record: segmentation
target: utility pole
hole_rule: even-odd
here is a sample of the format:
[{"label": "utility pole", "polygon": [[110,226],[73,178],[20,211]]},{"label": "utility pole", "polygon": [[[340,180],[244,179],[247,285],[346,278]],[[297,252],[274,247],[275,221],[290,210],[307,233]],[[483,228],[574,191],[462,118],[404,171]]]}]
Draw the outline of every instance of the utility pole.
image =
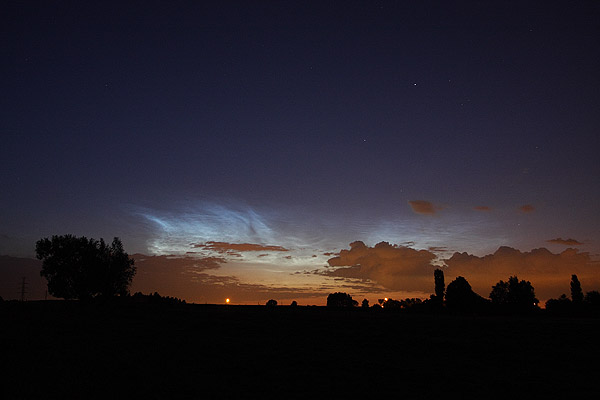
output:
[{"label": "utility pole", "polygon": [[21,302],[24,302],[25,300],[26,289],[26,285],[28,284],[26,281],[26,277],[22,277],[21,288]]}]

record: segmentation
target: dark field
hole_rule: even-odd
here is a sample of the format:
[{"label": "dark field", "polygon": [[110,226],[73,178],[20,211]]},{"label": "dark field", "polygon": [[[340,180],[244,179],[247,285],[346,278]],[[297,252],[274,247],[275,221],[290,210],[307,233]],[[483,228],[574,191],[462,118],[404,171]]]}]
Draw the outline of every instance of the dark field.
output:
[{"label": "dark field", "polygon": [[588,396],[594,399],[599,393],[600,318],[502,317],[397,314],[372,310],[333,310],[322,307],[282,307],[185,305],[175,306],[136,304],[115,306],[83,305],[65,302],[0,303],[2,376],[0,398],[223,398],[439,398],[457,395],[476,398],[504,398],[523,395],[533,398],[563,398],[567,396]]}]

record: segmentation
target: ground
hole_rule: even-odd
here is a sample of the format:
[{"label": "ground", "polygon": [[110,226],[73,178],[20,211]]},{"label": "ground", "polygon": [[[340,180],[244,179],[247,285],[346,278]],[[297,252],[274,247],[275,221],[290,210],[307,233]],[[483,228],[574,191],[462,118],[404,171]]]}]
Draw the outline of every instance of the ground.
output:
[{"label": "ground", "polygon": [[506,398],[523,395],[539,398],[598,395],[597,387],[600,322],[599,318],[559,318],[542,315],[529,317],[430,315],[382,312],[370,309],[333,310],[322,307],[285,307],[133,304],[113,306],[54,301],[25,303],[9,302],[0,303],[1,330],[0,339],[3,369],[0,398],[211,398],[388,398],[437,398],[454,395],[476,398]]}]

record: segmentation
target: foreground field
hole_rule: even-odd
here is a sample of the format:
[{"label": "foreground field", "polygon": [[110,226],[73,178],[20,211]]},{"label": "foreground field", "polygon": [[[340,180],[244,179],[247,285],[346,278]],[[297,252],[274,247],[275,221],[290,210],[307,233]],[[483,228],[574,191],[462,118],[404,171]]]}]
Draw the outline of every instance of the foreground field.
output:
[{"label": "foreground field", "polygon": [[321,307],[280,307],[184,305],[171,307],[145,304],[120,306],[83,306],[77,303],[59,302],[5,303],[0,305],[2,367],[5,371],[0,390],[1,398],[236,398],[274,397],[279,398],[388,398],[435,398],[452,395],[477,398],[505,398],[517,395],[528,395],[534,398],[555,398],[570,395],[598,396],[600,320],[592,318],[496,317],[397,314],[367,310],[333,310]]}]

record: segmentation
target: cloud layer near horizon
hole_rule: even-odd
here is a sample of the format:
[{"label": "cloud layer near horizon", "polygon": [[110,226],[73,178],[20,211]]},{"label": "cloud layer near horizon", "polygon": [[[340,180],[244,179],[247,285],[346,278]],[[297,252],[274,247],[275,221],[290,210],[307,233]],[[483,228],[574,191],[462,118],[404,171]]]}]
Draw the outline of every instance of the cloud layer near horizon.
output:
[{"label": "cloud layer near horizon", "polygon": [[450,258],[445,260],[447,277],[453,279],[457,276],[464,276],[471,284],[476,291],[485,297],[489,295],[492,285],[501,279],[505,280],[512,275],[516,275],[520,278],[531,281],[536,290],[537,297],[542,300],[559,296],[563,293],[569,294],[571,274],[576,274],[581,282],[584,290],[598,290],[600,286],[600,263],[593,261],[588,252],[580,252],[576,249],[569,248],[558,254],[553,253],[545,248],[534,249],[528,252],[524,252],[508,247],[500,247],[495,253],[480,257],[464,253],[456,253]]},{"label": "cloud layer near horizon", "polygon": [[428,290],[432,283],[431,277],[435,268],[431,263],[437,256],[431,252],[424,250],[416,250],[408,247],[398,246],[385,242],[381,242],[372,247],[368,247],[361,241],[357,241],[350,244],[350,250],[341,250],[339,256],[328,259],[329,267],[342,267],[324,272],[326,276],[340,277],[356,279],[367,279],[393,290],[421,291]]},{"label": "cloud layer near horizon", "polygon": [[558,238],[547,240],[548,243],[559,244],[569,246],[577,246],[582,245],[584,244],[572,238],[566,239],[559,238]]},{"label": "cloud layer near horizon", "polygon": [[[600,286],[600,263],[593,261],[588,253],[579,252],[575,249],[568,249],[556,255],[545,248],[535,249],[526,253],[509,247],[501,247],[494,253],[481,257],[465,253],[454,253],[450,258],[442,260],[445,264],[444,269],[447,284],[458,276],[463,276],[470,282],[474,290],[487,298],[493,284],[516,274],[519,278],[531,281],[540,300],[557,297],[562,293],[568,293],[571,274],[577,274],[585,290],[597,290]],[[350,250],[341,250],[340,256],[328,259],[329,267],[341,267],[334,270],[323,272],[328,276],[368,280],[392,290],[399,290],[433,292],[433,270],[437,267],[430,264],[437,256],[430,251],[397,246],[384,242],[368,248],[363,242],[353,242],[350,246]]]},{"label": "cloud layer near horizon", "polygon": [[222,303],[225,298],[231,298],[233,303],[263,302],[270,298],[298,299],[320,297],[324,295],[318,291],[305,288],[257,284],[245,282],[236,276],[228,275],[212,275],[204,271],[219,269],[225,259],[214,257],[201,258],[192,256],[188,257],[176,256],[147,256],[140,254],[133,255],[137,269],[137,272],[132,284],[131,292],[140,291],[144,293],[158,292],[164,296],[173,296],[197,303]]}]

